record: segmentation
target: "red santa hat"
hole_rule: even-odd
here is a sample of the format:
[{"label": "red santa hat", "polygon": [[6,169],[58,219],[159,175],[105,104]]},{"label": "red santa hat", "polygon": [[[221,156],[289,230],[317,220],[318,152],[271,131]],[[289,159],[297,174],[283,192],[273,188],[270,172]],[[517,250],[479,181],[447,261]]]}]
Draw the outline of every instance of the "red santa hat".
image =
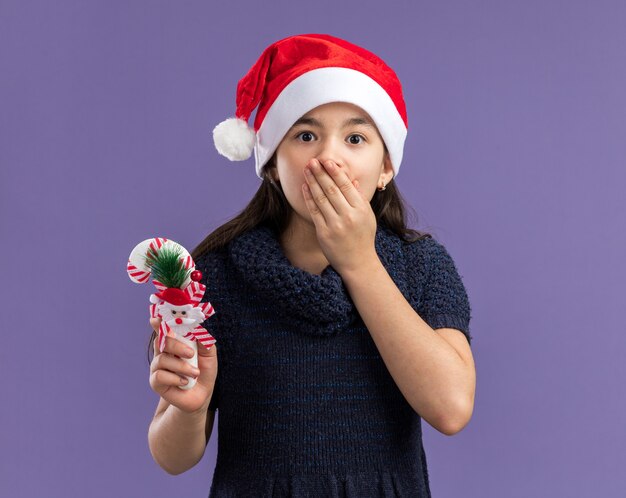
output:
[{"label": "red santa hat", "polygon": [[[408,125],[406,109],[400,81],[394,71],[378,56],[354,44],[328,34],[303,34],[285,38],[268,46],[246,75],[237,84],[235,116],[218,124],[213,131],[214,144],[218,152],[232,161],[249,159],[254,149],[257,177],[262,178],[261,171],[295,121],[315,107],[329,102],[347,102],[358,106],[368,113],[375,123],[387,147],[395,176],[399,172]],[[258,104],[253,128],[248,126],[249,117]]]},{"label": "red santa hat", "polygon": [[182,289],[176,288],[167,288],[161,292],[155,293],[155,296],[172,305],[177,306],[182,306],[190,304],[194,305],[195,303],[190,298]]}]

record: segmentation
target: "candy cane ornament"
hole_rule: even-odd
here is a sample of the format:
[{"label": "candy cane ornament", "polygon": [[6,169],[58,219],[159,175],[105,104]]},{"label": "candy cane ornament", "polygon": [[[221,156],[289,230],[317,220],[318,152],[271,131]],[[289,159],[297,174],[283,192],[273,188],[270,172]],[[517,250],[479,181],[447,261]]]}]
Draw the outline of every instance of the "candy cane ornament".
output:
[{"label": "candy cane ornament", "polygon": [[[197,345],[199,341],[206,349],[210,349],[217,340],[200,324],[216,312],[210,302],[201,302],[206,288],[200,281],[202,277],[201,271],[195,269],[195,264],[191,256],[183,246],[169,239],[159,237],[147,239],[135,246],[128,259],[127,272],[130,279],[136,283],[147,283],[151,276],[157,292],[150,295],[150,315],[154,318],[158,317],[162,319],[158,335],[158,347],[162,353],[165,346],[165,340],[168,335],[175,337],[193,350],[195,355],[191,358],[183,359],[196,368],[198,364]],[[178,388],[191,389],[196,383],[196,379],[186,376],[188,383]]]}]

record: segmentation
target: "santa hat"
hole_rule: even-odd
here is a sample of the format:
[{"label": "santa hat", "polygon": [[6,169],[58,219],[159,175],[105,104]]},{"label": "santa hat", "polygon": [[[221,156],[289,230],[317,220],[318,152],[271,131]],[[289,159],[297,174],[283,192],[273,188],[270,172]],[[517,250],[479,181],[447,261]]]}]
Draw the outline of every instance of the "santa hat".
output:
[{"label": "santa hat", "polygon": [[181,306],[190,304],[194,305],[195,304],[186,293],[182,290],[178,288],[167,288],[161,292],[155,293],[154,295],[162,300],[175,306]]},{"label": "santa hat", "polygon": [[[375,123],[388,150],[395,176],[397,176],[401,163],[408,122],[400,81],[394,71],[378,56],[354,44],[328,34],[303,34],[282,39],[267,47],[249,71],[238,83],[236,97],[236,114],[216,126],[213,131],[214,144],[219,153],[232,161],[249,159],[254,149],[257,177],[262,178],[261,171],[295,121],[315,107],[329,102],[347,102],[358,106],[368,113]],[[248,126],[249,117],[258,104],[253,128]]]}]

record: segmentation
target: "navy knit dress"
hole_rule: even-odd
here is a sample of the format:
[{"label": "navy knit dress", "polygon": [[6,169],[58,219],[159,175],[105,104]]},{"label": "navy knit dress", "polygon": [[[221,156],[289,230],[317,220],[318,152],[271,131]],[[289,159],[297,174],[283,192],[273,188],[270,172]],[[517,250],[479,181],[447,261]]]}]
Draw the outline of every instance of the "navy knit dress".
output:
[{"label": "navy knit dress", "polygon": [[[269,227],[259,226],[233,240],[222,252],[205,253],[196,262],[207,288],[204,299],[210,301],[217,312],[202,324],[216,337],[218,349],[218,374],[210,409],[218,409],[218,453],[209,498],[286,497],[368,498],[373,497],[430,497],[427,464],[422,442],[421,419],[398,389],[337,272],[330,265],[318,276],[293,266],[286,257],[275,234]],[[450,327],[460,329],[471,343],[469,331],[470,307],[466,290],[453,261],[443,245],[429,237],[408,244],[379,223],[375,240],[376,253],[407,301],[432,328]]]}]

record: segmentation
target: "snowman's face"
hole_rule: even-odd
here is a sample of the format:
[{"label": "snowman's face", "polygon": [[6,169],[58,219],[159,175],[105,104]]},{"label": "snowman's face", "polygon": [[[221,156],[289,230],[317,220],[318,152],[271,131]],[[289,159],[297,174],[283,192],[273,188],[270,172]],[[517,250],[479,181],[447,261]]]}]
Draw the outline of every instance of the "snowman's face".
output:
[{"label": "snowman's face", "polygon": [[176,306],[166,303],[160,306],[160,313],[164,320],[170,327],[185,326],[189,326],[200,323],[204,320],[204,316],[198,308],[195,308],[191,305]]}]

